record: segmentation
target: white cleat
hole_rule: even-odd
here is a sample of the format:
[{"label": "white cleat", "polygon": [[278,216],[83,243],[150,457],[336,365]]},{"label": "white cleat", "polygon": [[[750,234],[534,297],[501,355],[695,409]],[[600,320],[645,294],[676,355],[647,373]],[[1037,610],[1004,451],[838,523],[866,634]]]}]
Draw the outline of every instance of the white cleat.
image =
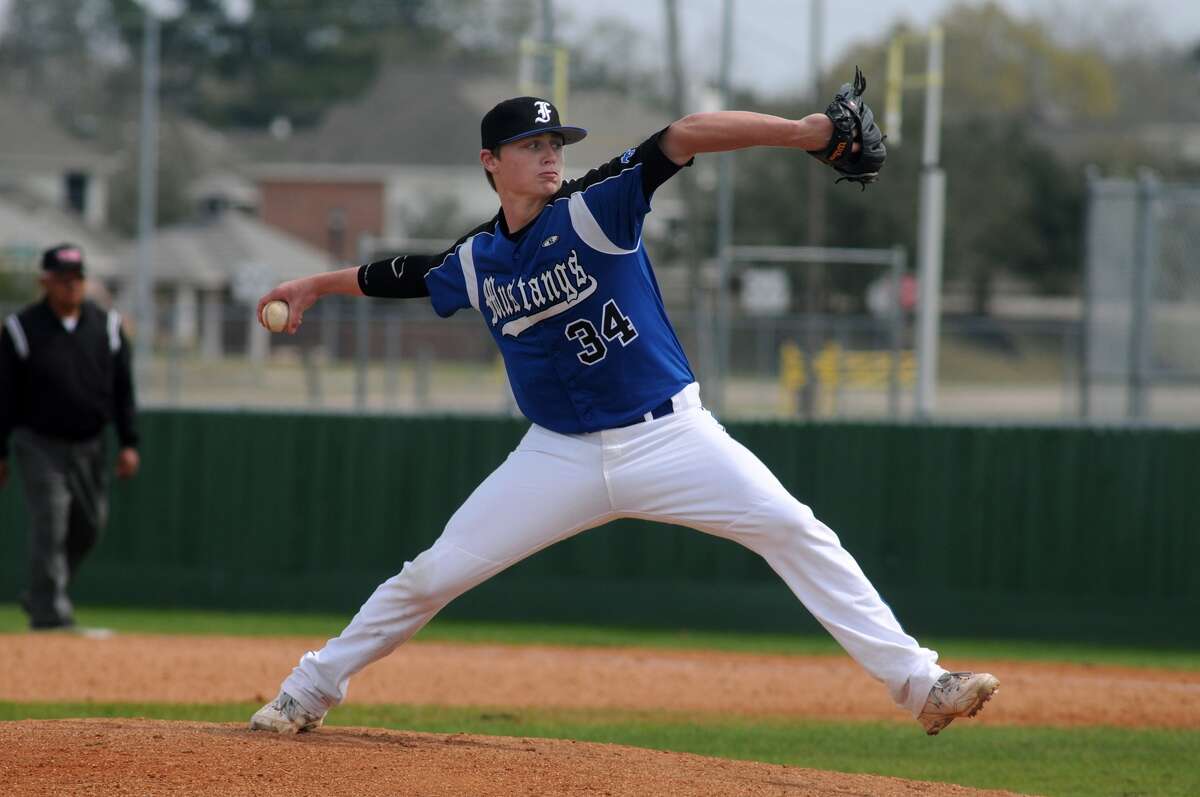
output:
[{"label": "white cleat", "polygon": [[999,680],[989,673],[947,673],[940,677],[933,687],[918,720],[928,735],[936,735],[958,717],[974,717],[998,690]]},{"label": "white cleat", "polygon": [[312,714],[307,711],[291,696],[281,691],[277,697],[254,714],[249,723],[250,730],[263,730],[283,734],[293,734],[315,730],[323,724],[324,714]]}]

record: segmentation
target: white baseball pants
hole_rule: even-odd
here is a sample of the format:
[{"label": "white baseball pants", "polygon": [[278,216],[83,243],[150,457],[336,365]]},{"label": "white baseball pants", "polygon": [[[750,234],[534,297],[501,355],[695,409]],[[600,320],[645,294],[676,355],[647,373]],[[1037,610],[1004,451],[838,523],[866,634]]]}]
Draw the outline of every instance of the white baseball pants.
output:
[{"label": "white baseball pants", "polygon": [[309,711],[322,712],[345,699],[349,678],[409,639],[452,599],[535,552],[578,533],[620,517],[636,517],[686,526],[740,543],[763,557],[803,604],[857,662],[886,686],[896,704],[918,715],[934,682],[943,674],[935,652],[921,647],[906,633],[835,534],[794,498],[753,454],[730,436],[700,404],[695,382],[675,397],[673,414],[627,427],[580,435],[562,435],[534,425],[502,465],[487,478],[457,510],[434,545],[377,588],[339,637],[329,640],[322,650],[305,654],[282,688]]}]

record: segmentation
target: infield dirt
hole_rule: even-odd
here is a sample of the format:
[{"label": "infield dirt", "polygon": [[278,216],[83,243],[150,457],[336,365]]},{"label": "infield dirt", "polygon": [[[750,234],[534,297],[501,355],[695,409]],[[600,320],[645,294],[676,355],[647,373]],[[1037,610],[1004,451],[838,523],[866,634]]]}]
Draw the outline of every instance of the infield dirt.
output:
[{"label": "infield dirt", "polygon": [[[0,723],[0,794],[216,794],[613,795],[995,795],[961,787],[569,741],[418,733],[332,726],[292,739],[250,732],[241,725],[96,719]],[[367,669],[352,684],[349,700],[356,703],[639,710],[847,720],[913,721],[893,706],[884,691],[845,656],[814,657],[695,651],[428,643],[416,641]],[[279,682],[304,651],[321,645],[317,639],[122,635],[97,640],[57,633],[0,635],[0,701],[199,703],[262,702],[274,695]],[[991,661],[985,665],[1001,679],[1001,693],[973,723],[1200,728],[1200,673],[1127,668]],[[942,664],[969,670],[985,663],[954,660]]]}]

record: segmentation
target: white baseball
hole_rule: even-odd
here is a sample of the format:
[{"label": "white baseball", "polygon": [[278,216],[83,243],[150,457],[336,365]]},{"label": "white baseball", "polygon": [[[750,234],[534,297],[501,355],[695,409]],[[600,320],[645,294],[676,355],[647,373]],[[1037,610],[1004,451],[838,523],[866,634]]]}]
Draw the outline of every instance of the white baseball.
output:
[{"label": "white baseball", "polygon": [[281,332],[285,330],[287,326],[289,318],[289,307],[287,303],[281,300],[272,300],[265,305],[262,311],[262,320],[265,326],[272,332]]}]

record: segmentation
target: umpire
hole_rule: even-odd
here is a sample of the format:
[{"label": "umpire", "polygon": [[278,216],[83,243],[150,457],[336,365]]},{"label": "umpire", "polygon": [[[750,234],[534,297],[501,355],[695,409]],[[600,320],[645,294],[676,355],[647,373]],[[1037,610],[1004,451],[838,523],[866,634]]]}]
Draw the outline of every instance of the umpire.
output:
[{"label": "umpire", "polygon": [[5,319],[0,339],[0,489],[9,477],[9,439],[21,472],[30,524],[29,537],[30,563],[29,590],[20,597],[33,629],[71,628],[74,624],[73,606],[66,592],[86,554],[94,547],[108,517],[108,474],[104,428],[113,421],[120,444],[115,471],[120,478],[133,477],[139,466],[129,347],[120,325],[120,316],[84,298],[85,271],[83,254],[77,246],[62,244],[45,251],[42,257],[42,300]]}]

